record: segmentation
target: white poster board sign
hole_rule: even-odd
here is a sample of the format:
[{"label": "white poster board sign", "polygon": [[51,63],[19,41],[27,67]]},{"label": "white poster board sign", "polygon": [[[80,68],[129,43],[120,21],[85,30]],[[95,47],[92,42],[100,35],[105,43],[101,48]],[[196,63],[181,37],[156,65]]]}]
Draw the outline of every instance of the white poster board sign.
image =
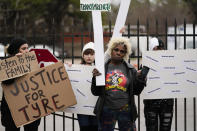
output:
[{"label": "white poster board sign", "polygon": [[143,65],[148,66],[150,69],[149,73],[147,77],[147,85],[143,91],[141,95],[144,99],[148,99],[169,98],[177,98],[192,97],[196,97],[197,95],[197,49],[187,49],[189,50],[185,50],[157,51],[147,51],[143,53],[143,56],[142,61]]},{"label": "white poster board sign", "polygon": [[[105,79],[104,62],[104,56],[103,39],[103,34],[102,25],[101,12],[103,9],[90,8],[90,4],[92,7],[92,2],[105,3],[105,2],[109,3],[104,5],[110,5],[110,2],[107,0],[100,1],[100,0],[97,1],[97,0],[93,2],[92,0],[81,0],[80,7],[81,10],[86,11],[84,10],[88,11],[92,10],[92,14],[94,33],[95,51],[95,61],[96,67],[99,71],[101,74],[101,75],[96,77],[96,85],[105,85]],[[115,25],[113,35],[112,37],[116,37],[121,36],[120,30],[124,27],[130,4],[131,0],[122,0],[121,3],[117,19]],[[88,8],[86,9],[84,9],[84,5],[88,6]]]},{"label": "white poster board sign", "polygon": [[92,11],[93,26],[94,30],[94,34],[95,50],[95,64],[97,69],[98,69],[101,74],[101,75],[96,77],[96,85],[105,85],[105,79],[104,62],[104,55],[103,38],[103,32],[102,27],[101,12],[99,11]]},{"label": "white poster board sign", "polygon": [[125,25],[126,20],[130,4],[131,0],[121,0],[120,6],[118,14],[115,25],[112,37],[121,37],[122,35],[122,33],[120,31]]},{"label": "white poster board sign", "polygon": [[[115,37],[121,37],[123,32],[120,31],[124,28],[128,12],[131,0],[121,0],[120,2],[120,6],[119,11],[117,16],[116,21],[113,32],[112,38]],[[110,55],[106,52],[108,52],[107,50],[105,53],[105,61],[108,61],[106,60],[110,59]]]},{"label": "white poster board sign", "polygon": [[77,104],[66,109],[65,112],[68,112],[80,114],[94,115],[93,113],[94,107],[96,103],[98,97],[92,95],[91,90],[92,72],[92,71],[95,67],[94,66],[76,65],[72,65],[72,67],[67,67],[69,66],[65,65],[72,87],[73,90],[77,100]]}]

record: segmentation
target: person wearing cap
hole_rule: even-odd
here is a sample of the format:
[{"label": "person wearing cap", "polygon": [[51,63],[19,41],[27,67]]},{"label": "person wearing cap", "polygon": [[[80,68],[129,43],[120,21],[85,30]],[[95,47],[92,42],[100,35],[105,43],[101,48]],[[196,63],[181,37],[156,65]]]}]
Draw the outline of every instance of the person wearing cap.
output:
[{"label": "person wearing cap", "polygon": [[[80,130],[81,131],[98,131],[98,122],[95,116],[89,115],[77,114]],[[85,44],[84,48],[83,46],[82,55],[81,64],[90,66],[93,65],[94,65],[95,57],[94,43],[92,42],[88,42],[90,43]]]},{"label": "person wearing cap", "polygon": [[[10,111],[4,95],[3,93],[1,104],[1,122],[4,127],[5,127],[5,131],[20,131],[20,128],[17,128],[12,118],[11,113]],[[6,52],[8,53],[9,57],[14,56],[20,56],[24,53],[25,53],[29,52],[28,47],[27,41],[24,39],[20,38],[17,38],[13,39],[8,47],[7,46]],[[38,127],[40,123],[40,119],[39,119],[35,121],[26,125],[24,125],[24,131],[38,131]],[[14,79],[10,79],[8,80],[2,81],[2,84],[4,84],[8,85],[13,83],[14,81]]]},{"label": "person wearing cap", "polygon": [[[169,131],[171,130],[171,126],[173,114],[173,107],[174,103],[173,99],[144,99],[143,104],[144,102],[144,112],[146,128],[146,131]],[[150,41],[150,46],[149,50],[151,51],[164,50],[164,43],[159,38],[159,40],[155,37],[153,37]]]},{"label": "person wearing cap", "polygon": [[96,104],[94,111],[99,121],[99,130],[104,131],[113,131],[115,127],[116,121],[118,122],[118,126],[120,131],[135,131],[136,129],[135,125],[135,121],[137,117],[137,112],[134,97],[134,95],[139,95],[144,88],[145,84],[146,84],[146,80],[142,77],[141,72],[138,73],[134,67],[130,64],[126,62],[129,58],[131,51],[131,45],[128,39],[123,37],[113,37],[110,41],[108,45],[107,54],[109,54],[109,58],[105,64],[105,86],[96,86],[96,79],[95,77],[100,75],[100,72],[96,69],[93,70],[93,75],[91,88],[92,94],[99,97]]}]

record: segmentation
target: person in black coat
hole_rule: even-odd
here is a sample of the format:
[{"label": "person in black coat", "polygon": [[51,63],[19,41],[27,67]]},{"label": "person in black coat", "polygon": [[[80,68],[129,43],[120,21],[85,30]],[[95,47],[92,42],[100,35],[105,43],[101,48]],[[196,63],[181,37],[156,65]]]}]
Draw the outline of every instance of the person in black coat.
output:
[{"label": "person in black coat", "polygon": [[[1,105],[1,122],[4,127],[5,127],[5,131],[20,131],[20,128],[17,128],[12,118],[11,113],[9,109],[8,105],[4,96],[4,93],[2,98]],[[19,38],[15,38],[17,39],[13,39],[7,49],[7,53],[8,53],[10,57],[13,56],[17,55],[18,56],[23,55],[21,54],[29,52],[28,47],[27,41],[25,39]],[[40,119],[37,120],[31,123],[24,126],[24,131],[38,131],[38,127],[40,123]],[[13,83],[14,81],[14,79],[10,79],[8,80],[2,81],[2,84],[8,85]]]},{"label": "person in black coat", "polygon": [[114,131],[116,121],[118,121],[119,131],[135,131],[136,129],[135,125],[135,121],[137,117],[137,112],[134,97],[134,95],[139,95],[144,88],[146,81],[142,76],[140,70],[138,73],[132,65],[126,62],[128,59],[131,52],[131,44],[127,38],[119,37],[117,38],[112,38],[109,43],[107,52],[111,58],[105,63],[105,86],[96,86],[96,79],[95,77],[100,75],[100,72],[96,69],[93,70],[93,75],[91,88],[92,94],[99,97],[96,104],[94,112],[98,118],[99,124],[99,130],[104,131]]}]

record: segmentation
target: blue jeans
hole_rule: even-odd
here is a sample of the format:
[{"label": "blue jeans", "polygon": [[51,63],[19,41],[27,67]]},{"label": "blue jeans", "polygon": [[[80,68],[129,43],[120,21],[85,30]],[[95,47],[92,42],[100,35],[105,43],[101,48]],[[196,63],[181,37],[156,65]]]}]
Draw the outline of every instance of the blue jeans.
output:
[{"label": "blue jeans", "polygon": [[86,115],[81,114],[77,114],[78,120],[80,126],[92,126],[90,125],[95,126],[99,125],[98,124],[98,122],[96,116]]},{"label": "blue jeans", "polygon": [[131,120],[131,116],[129,107],[123,108],[125,109],[115,110],[109,109],[109,108],[104,106],[101,119],[99,125],[99,130],[104,131],[114,131],[115,125],[117,120],[118,122],[119,131],[136,131],[136,129],[135,122],[134,124]]},{"label": "blue jeans", "polygon": [[77,114],[78,118],[79,125],[80,127],[80,131],[98,131],[98,121],[96,117],[96,116],[87,115]]}]

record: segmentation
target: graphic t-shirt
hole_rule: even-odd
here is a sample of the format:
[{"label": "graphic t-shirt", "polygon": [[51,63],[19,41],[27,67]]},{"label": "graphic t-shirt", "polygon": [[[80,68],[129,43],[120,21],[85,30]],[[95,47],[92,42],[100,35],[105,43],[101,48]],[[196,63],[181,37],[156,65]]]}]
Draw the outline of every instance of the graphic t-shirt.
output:
[{"label": "graphic t-shirt", "polygon": [[128,89],[129,81],[128,79],[126,66],[122,65],[124,64],[116,65],[109,64],[106,76],[106,84],[105,88],[106,94],[105,106],[106,106],[112,109],[119,109],[127,104],[128,104],[128,97],[129,97],[128,93]]}]

